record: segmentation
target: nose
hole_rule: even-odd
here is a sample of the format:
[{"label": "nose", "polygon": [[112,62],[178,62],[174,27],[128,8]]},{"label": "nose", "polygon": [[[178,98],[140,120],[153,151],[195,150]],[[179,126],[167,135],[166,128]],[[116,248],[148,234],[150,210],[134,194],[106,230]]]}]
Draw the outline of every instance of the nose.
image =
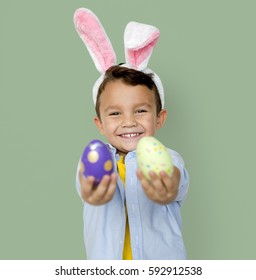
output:
[{"label": "nose", "polygon": [[133,127],[137,125],[137,121],[135,116],[132,114],[130,115],[126,115],[123,117],[122,126],[123,127]]}]

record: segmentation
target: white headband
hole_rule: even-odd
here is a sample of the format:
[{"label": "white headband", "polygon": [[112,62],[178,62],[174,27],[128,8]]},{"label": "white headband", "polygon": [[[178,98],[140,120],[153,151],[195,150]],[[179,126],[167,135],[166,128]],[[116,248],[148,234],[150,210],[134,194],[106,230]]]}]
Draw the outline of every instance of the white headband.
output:
[{"label": "white headband", "polygon": [[[104,29],[96,15],[86,8],[79,8],[74,15],[74,24],[79,35],[86,46],[90,55],[93,60],[97,70],[101,73],[101,76],[98,78],[93,87],[93,98],[94,104],[96,104],[97,96],[99,87],[104,79],[105,73],[109,67],[116,65],[116,56],[111,43]],[[154,26],[135,22],[129,22],[126,27],[124,33],[124,37],[125,57],[126,63],[122,66],[137,70],[149,74],[149,73],[153,74],[152,78],[155,84],[158,89],[163,109],[164,105],[164,91],[162,83],[158,75],[147,67],[151,55],[160,35],[160,31]]]}]

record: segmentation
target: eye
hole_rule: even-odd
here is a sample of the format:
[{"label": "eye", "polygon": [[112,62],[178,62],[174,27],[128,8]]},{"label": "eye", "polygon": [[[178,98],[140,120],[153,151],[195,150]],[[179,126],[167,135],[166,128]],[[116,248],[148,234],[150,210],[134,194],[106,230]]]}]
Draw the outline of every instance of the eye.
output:
[{"label": "eye", "polygon": [[108,115],[113,116],[117,116],[121,114],[118,112],[112,112]]},{"label": "eye", "polygon": [[135,112],[139,114],[145,113],[148,111],[144,109],[139,109]]}]

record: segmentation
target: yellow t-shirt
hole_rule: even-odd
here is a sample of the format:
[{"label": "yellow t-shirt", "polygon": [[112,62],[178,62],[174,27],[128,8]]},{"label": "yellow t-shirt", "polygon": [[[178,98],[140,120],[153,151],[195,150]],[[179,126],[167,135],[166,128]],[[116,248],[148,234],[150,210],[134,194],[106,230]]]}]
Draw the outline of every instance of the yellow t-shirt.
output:
[{"label": "yellow t-shirt", "polygon": [[[127,211],[126,209],[126,221],[125,238],[123,252],[123,259],[126,260],[132,260],[132,252],[130,238],[130,234],[128,218]],[[117,164],[119,175],[123,182],[125,187],[125,180],[126,172],[124,160],[124,156],[120,156],[120,158],[117,163]]]}]

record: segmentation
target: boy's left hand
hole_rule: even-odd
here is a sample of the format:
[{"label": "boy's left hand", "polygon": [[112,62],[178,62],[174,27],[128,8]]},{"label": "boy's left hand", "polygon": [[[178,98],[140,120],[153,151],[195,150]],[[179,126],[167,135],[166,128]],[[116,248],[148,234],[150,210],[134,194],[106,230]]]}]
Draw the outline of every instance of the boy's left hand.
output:
[{"label": "boy's left hand", "polygon": [[153,171],[149,173],[150,177],[149,181],[143,174],[141,170],[137,170],[137,175],[139,180],[145,193],[148,197],[148,198],[157,203],[165,205],[173,201],[177,197],[179,185],[180,177],[180,172],[178,168],[174,166],[174,168],[173,172],[171,176],[167,175],[166,172],[162,171],[160,172],[160,176],[159,176],[154,172]]}]

